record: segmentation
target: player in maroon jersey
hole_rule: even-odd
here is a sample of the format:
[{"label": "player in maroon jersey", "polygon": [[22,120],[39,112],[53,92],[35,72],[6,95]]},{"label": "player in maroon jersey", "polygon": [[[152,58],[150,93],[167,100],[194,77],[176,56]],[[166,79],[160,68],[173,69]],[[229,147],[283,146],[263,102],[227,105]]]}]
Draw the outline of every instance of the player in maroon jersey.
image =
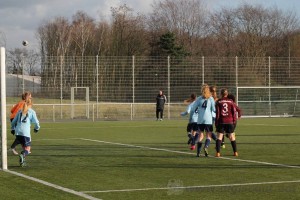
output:
[{"label": "player in maroon jersey", "polygon": [[221,96],[222,98],[217,101],[216,106],[216,125],[218,134],[218,138],[216,142],[216,157],[220,157],[221,142],[224,134],[228,134],[229,138],[230,139],[234,154],[234,156],[238,156],[235,138],[234,131],[234,125],[236,122],[237,117],[236,116],[236,109],[234,103],[231,99],[228,98],[228,90],[226,89],[222,89],[221,92]]},{"label": "player in maroon jersey", "polygon": [[[235,106],[237,119],[240,119],[242,114],[242,111],[241,110],[236,103],[235,96],[232,94],[228,94],[228,96],[227,97],[233,101]],[[222,139],[221,146],[221,147],[225,148],[225,142],[224,138],[225,140],[224,134]],[[237,121],[236,121],[234,125],[234,130],[236,129]],[[227,139],[229,136],[227,133],[226,135]],[[233,134],[235,135],[235,131]]]}]

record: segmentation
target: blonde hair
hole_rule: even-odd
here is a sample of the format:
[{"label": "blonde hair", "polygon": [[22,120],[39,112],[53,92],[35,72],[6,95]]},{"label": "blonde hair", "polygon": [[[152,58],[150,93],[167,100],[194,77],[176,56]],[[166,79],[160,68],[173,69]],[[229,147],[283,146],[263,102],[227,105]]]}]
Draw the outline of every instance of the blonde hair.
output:
[{"label": "blonde hair", "polygon": [[201,89],[201,92],[204,99],[209,99],[207,98],[211,97],[211,94],[209,86],[206,84],[204,84]]},{"label": "blonde hair", "polygon": [[23,106],[22,111],[22,115],[26,115],[28,113],[28,109],[31,108],[32,104],[32,101],[29,97],[29,100],[28,98]]}]

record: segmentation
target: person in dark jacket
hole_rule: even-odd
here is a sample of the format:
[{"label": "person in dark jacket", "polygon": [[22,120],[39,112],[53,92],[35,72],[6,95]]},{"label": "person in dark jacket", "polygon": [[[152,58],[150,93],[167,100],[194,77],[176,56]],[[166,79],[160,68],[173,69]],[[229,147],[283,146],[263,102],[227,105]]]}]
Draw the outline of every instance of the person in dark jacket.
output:
[{"label": "person in dark jacket", "polygon": [[164,95],[162,90],[160,90],[159,93],[156,98],[156,116],[157,120],[163,121],[161,120],[163,120],[163,116],[164,106],[167,101],[167,99],[165,95]]}]

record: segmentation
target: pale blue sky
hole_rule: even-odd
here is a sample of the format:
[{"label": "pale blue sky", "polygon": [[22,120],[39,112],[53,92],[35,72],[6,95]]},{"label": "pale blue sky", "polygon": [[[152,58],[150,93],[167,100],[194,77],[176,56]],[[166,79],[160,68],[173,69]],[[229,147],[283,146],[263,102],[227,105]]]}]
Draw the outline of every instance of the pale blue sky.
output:
[{"label": "pale blue sky", "polygon": [[[96,20],[101,16],[110,17],[110,7],[116,7],[121,4],[125,3],[136,12],[146,13],[151,11],[151,5],[155,0],[21,0],[0,0],[0,43],[3,47],[3,40],[1,40],[5,34],[6,47],[7,49],[20,48],[22,40],[28,40],[30,44],[29,48],[37,48],[37,43],[35,36],[36,31],[43,21],[51,19],[57,16],[61,16],[69,18],[79,10],[83,10]],[[235,7],[244,2],[251,4],[259,4],[265,7],[272,7],[274,6],[285,11],[294,11],[300,18],[300,0],[203,0],[207,5],[209,9],[215,10],[223,6],[230,7]]]}]

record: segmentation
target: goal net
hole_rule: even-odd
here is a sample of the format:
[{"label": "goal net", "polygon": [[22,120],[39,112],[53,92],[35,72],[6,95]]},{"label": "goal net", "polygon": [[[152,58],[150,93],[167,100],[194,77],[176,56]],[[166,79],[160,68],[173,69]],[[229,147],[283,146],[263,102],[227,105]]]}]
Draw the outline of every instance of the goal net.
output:
[{"label": "goal net", "polygon": [[237,87],[237,95],[236,99],[239,106],[243,112],[243,116],[256,117],[287,117],[300,116],[300,104],[299,100],[300,94],[299,95],[300,90],[300,86],[274,86],[270,87]]}]

